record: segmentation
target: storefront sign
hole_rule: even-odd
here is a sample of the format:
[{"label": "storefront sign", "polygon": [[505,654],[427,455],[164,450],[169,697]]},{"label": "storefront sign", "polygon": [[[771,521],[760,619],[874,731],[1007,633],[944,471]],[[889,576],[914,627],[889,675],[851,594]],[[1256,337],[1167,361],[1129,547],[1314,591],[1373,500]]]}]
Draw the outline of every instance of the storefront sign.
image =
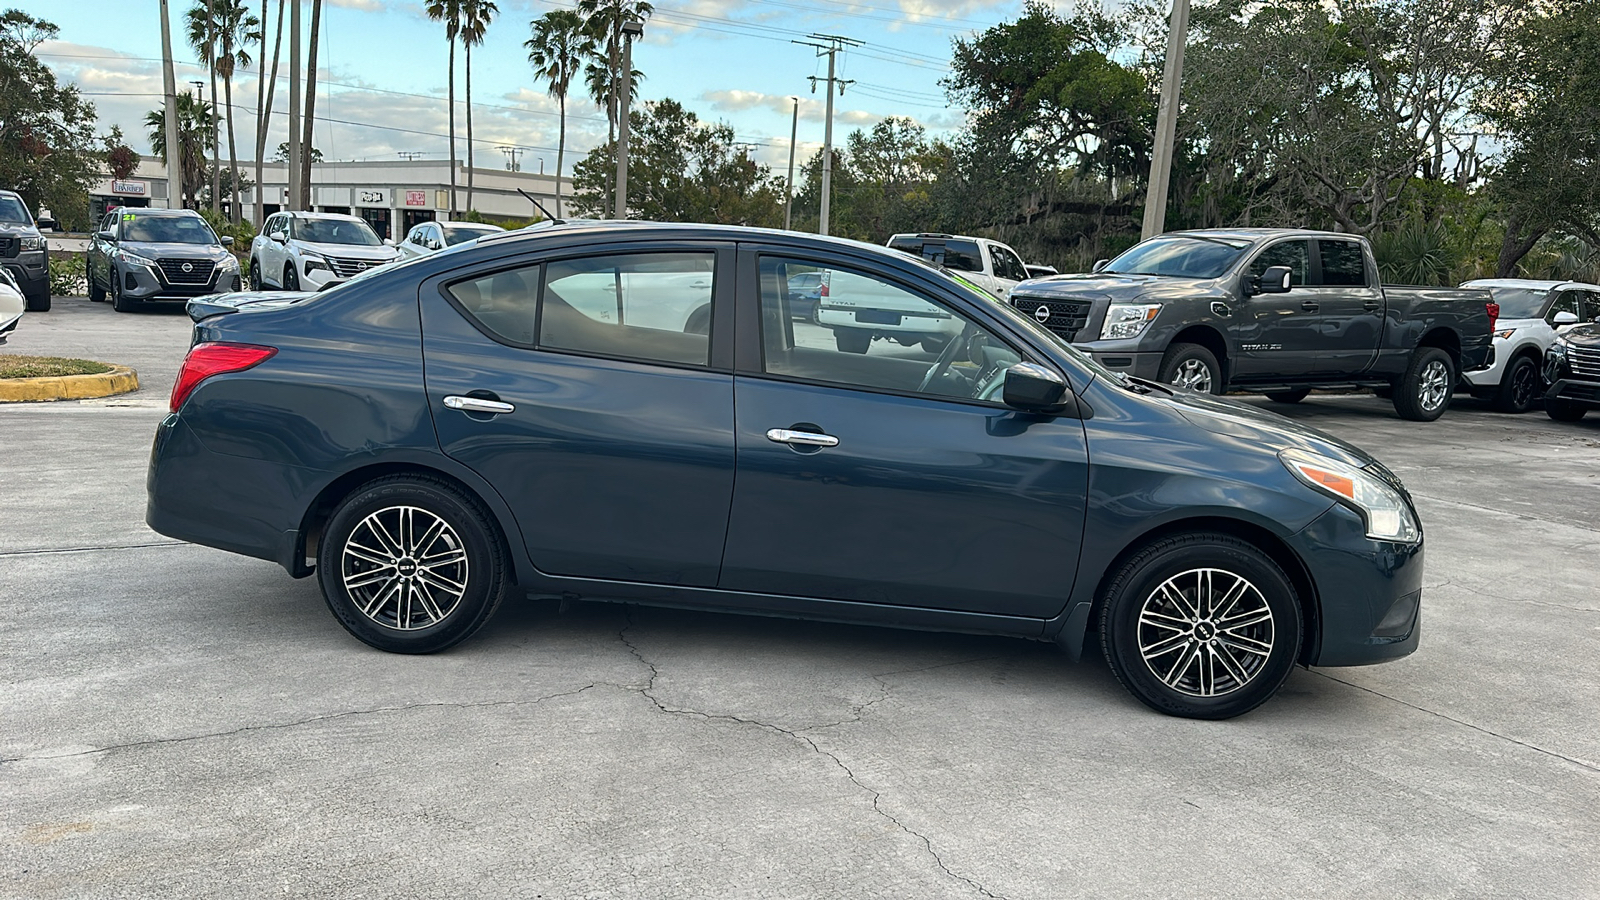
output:
[{"label": "storefront sign", "polygon": [[112,184],[112,194],[122,195],[146,196],[148,192],[148,183],[140,181],[128,181],[114,180]]},{"label": "storefront sign", "polygon": [[426,191],[418,190],[407,190],[405,198],[405,205],[408,207],[423,207],[427,206],[427,195]]},{"label": "storefront sign", "polygon": [[389,191],[380,189],[358,189],[355,193],[355,203],[359,206],[389,206]]}]

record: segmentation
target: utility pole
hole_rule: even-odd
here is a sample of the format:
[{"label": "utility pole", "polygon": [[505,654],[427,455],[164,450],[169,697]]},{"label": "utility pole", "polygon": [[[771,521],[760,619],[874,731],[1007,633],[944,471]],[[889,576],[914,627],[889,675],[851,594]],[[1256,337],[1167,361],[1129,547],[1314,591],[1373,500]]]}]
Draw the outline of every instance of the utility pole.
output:
[{"label": "utility pole", "polygon": [[791,225],[794,175],[798,117],[799,97],[791,97],[794,104],[787,180],[786,178],[784,231],[791,230]]},{"label": "utility pole", "polygon": [[631,100],[632,86],[631,46],[634,39],[643,36],[643,23],[638,21],[629,21],[622,24],[623,46],[621,72],[615,73],[614,88],[619,94],[618,137],[615,213],[617,219],[627,219],[627,191],[629,128],[629,108]]},{"label": "utility pole", "polygon": [[1142,239],[1148,239],[1163,232],[1172,164],[1182,74],[1183,58],[1187,35],[1190,4],[1189,0],[1173,0],[1163,81],[1154,140],[1154,147],[1142,228]]},{"label": "utility pole", "polygon": [[[863,46],[863,42],[836,35],[812,34],[808,38],[821,43],[806,41],[791,42],[816,48],[818,57],[826,54],[828,58],[825,122],[825,136],[822,165],[821,201],[818,234],[829,235],[831,198],[834,85],[838,84],[838,93],[842,96],[847,85],[854,81],[836,79],[836,55],[846,48]],[[810,81],[814,93],[819,79],[812,75]]]},{"label": "utility pole", "polygon": [[168,193],[167,206],[174,209],[183,207],[182,152],[178,135],[178,113],[170,29],[168,0],[160,0],[161,32],[163,59],[164,102],[165,118],[165,144],[167,151]]},{"label": "utility pole", "polygon": [[283,208],[295,209],[299,202],[301,187],[300,180],[302,152],[300,122],[301,98],[301,0],[290,0],[291,7],[290,52],[290,83],[288,153],[288,196]]},{"label": "utility pole", "polygon": [[520,168],[519,157],[526,151],[522,148],[506,145],[502,145],[497,148],[507,157],[507,162],[506,166],[508,171],[519,172]]},{"label": "utility pole", "polygon": [[424,156],[425,154],[419,151],[398,151],[397,156],[402,159],[408,161],[413,161]]}]

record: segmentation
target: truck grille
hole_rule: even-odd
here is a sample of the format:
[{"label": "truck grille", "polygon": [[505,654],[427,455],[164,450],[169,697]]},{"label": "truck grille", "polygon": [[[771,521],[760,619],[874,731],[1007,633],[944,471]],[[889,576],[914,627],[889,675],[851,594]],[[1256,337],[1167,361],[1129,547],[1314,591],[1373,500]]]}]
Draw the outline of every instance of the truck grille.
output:
[{"label": "truck grille", "polygon": [[14,236],[0,236],[0,257],[12,258],[18,255],[20,248],[20,240]]},{"label": "truck grille", "polygon": [[1568,362],[1573,373],[1584,378],[1600,379],[1600,350],[1576,347],[1572,347],[1568,352]]},{"label": "truck grille", "polygon": [[159,259],[158,264],[167,283],[175,285],[205,285],[210,283],[215,264],[212,260]]},{"label": "truck grille", "polygon": [[[1091,306],[1089,302],[1062,301],[1014,295],[1011,299],[1012,304],[1018,311],[1042,324],[1051,331],[1070,342],[1086,324]],[[1048,310],[1048,317],[1041,313],[1041,309]]]},{"label": "truck grille", "polygon": [[341,278],[348,278],[356,276],[369,269],[384,265],[384,261],[329,257],[329,261],[335,274]]}]

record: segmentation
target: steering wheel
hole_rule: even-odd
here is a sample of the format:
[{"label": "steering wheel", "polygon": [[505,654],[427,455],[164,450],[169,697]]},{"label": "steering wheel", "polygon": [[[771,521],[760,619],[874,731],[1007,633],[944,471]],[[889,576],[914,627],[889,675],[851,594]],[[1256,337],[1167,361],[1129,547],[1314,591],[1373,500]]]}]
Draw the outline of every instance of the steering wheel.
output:
[{"label": "steering wheel", "polygon": [[961,333],[947,343],[936,360],[930,367],[917,389],[918,393],[928,393],[933,384],[950,369],[958,352],[966,347],[971,325],[965,324]]}]

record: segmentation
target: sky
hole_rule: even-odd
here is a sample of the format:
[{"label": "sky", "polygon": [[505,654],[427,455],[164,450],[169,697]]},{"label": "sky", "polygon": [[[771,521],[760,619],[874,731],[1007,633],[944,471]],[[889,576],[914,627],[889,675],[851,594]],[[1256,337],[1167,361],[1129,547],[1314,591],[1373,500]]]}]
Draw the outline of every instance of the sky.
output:
[{"label": "sky", "polygon": [[[782,173],[788,162],[792,96],[801,98],[797,156],[801,163],[823,145],[824,89],[813,93],[808,76],[826,76],[826,62],[813,48],[792,43],[814,33],[842,35],[865,43],[839,56],[839,77],[854,80],[835,101],[835,141],[890,116],[908,116],[938,134],[961,127],[963,112],[949,106],[939,80],[947,75],[952,41],[1018,16],[1023,0],[661,0],[634,52],[634,66],[644,73],[640,100],[676,99],[705,120],[727,122],[756,158]],[[448,152],[447,53],[443,26],[426,18],[420,0],[323,0],[315,144],[328,159],[394,160],[401,151],[443,160]],[[161,104],[159,5],[154,0],[11,0],[3,3],[59,25],[60,35],[36,51],[62,80],[75,83],[98,108],[100,133],[119,124],[133,149],[149,154],[144,115]],[[553,9],[574,7],[576,0],[498,0],[500,14],[473,55],[474,160],[481,169],[507,166],[502,146],[520,147],[523,171],[555,171],[558,134],[557,105],[531,73],[524,44],[533,18]],[[566,174],[580,155],[605,140],[604,111],[576,92],[568,100]],[[240,160],[251,158],[257,78],[253,65],[235,79],[234,102]],[[206,78],[178,23],[192,0],[171,0],[179,90],[195,90],[188,82]],[[268,154],[286,137],[287,50],[285,46]],[[463,59],[457,50],[457,147],[466,155]],[[302,28],[309,35],[310,0],[304,0]],[[261,0],[248,0],[257,17]]]}]

